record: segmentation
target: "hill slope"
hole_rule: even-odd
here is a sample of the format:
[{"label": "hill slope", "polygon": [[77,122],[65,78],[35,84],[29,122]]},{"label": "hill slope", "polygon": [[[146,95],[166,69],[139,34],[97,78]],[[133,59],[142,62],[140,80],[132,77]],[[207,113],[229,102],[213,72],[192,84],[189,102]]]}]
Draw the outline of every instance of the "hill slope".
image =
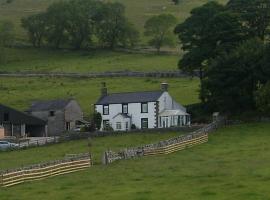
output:
[{"label": "hill slope", "polygon": [[[142,33],[144,23],[146,19],[156,14],[165,13],[171,13],[177,16],[180,22],[184,20],[188,16],[191,9],[198,6],[202,5],[204,3],[208,2],[208,0],[181,0],[178,6],[173,5],[171,0],[111,0],[109,1],[119,2],[123,3],[126,7],[126,12],[132,23],[134,23],[137,27]],[[12,21],[16,25],[16,30],[17,38],[24,39],[26,35],[24,30],[20,26],[20,19],[23,17],[40,12],[44,11],[49,5],[58,0],[14,0],[7,4],[7,0],[0,0],[0,19]],[[222,3],[227,2],[227,0],[217,0]]]},{"label": "hill slope", "polygon": [[[88,170],[68,175],[21,185],[8,189],[0,189],[1,198],[6,199],[18,199],[22,200],[41,199],[74,199],[78,200],[91,199],[103,200],[107,199],[114,200],[123,199],[140,200],[144,199],[151,200],[167,199],[176,200],[182,199],[199,200],[226,200],[230,199],[245,200],[266,200],[270,198],[269,188],[270,182],[270,134],[269,136],[270,124],[247,124],[223,128],[210,136],[210,140],[208,143],[186,150],[165,156],[158,156],[118,162],[108,166],[95,166]],[[113,148],[121,142],[121,135],[114,140],[111,138],[98,138],[93,141],[93,149],[101,146],[106,147],[110,146]],[[132,141],[127,142],[124,138],[123,143],[123,147],[132,145]],[[6,158],[14,156],[14,153],[9,153],[5,156],[0,154],[0,158]],[[29,155],[39,153],[26,149],[25,154]],[[50,148],[55,147],[57,152],[57,146],[47,147]],[[68,144],[66,148],[72,148]],[[113,143],[116,139],[117,143]]]}]

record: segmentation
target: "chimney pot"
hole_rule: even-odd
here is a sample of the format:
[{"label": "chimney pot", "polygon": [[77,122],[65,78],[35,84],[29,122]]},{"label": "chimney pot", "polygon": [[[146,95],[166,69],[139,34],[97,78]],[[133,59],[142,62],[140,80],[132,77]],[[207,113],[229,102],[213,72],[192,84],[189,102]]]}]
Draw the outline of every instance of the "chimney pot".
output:
[{"label": "chimney pot", "polygon": [[102,97],[107,96],[107,91],[106,82],[102,82],[101,85],[101,95]]},{"label": "chimney pot", "polygon": [[162,83],[161,84],[161,91],[168,91],[169,86],[168,83],[164,82]]}]

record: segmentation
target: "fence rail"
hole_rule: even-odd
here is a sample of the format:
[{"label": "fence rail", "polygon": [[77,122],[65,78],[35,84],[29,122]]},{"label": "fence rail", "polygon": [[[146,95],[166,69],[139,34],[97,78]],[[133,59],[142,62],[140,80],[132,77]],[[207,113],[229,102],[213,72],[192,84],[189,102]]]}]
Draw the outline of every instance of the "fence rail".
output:
[{"label": "fence rail", "polygon": [[108,151],[104,152],[103,161],[104,164],[109,164],[113,162],[118,160],[127,159],[145,156],[157,155],[168,154],[188,148],[192,147],[192,146],[200,144],[205,143],[208,141],[208,134],[212,132],[218,128],[219,127],[224,125],[226,121],[225,118],[221,118],[206,126],[187,135],[177,137],[166,140],[160,142],[139,147],[125,149],[118,152]]},{"label": "fence rail", "polygon": [[208,140],[208,134],[206,134],[202,136],[194,139],[191,139],[187,141],[181,142],[183,143],[178,143],[155,149],[147,150],[144,151],[144,156],[157,155],[164,154],[168,154],[172,153],[188,148],[192,147],[199,144],[206,143]]},{"label": "fence rail", "polygon": [[85,169],[90,167],[91,165],[91,158],[90,154],[80,154],[63,160],[53,161],[46,163],[34,165],[31,166],[18,169],[4,171],[0,172],[0,185],[3,187],[8,187],[12,186],[26,182],[37,180],[39,180],[51,177],[70,173]]},{"label": "fence rail", "polygon": [[43,146],[43,145],[59,143],[59,137],[41,137],[39,138],[26,138],[26,140],[19,140],[17,144],[19,145],[19,148],[23,148],[34,147]]}]

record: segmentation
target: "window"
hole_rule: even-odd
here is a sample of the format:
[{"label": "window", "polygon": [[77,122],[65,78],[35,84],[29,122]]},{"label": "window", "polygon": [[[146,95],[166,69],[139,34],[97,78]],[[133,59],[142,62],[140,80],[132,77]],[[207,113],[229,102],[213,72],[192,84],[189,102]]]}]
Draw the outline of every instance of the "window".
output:
[{"label": "window", "polygon": [[117,122],[116,124],[116,128],[117,130],[121,130],[122,129],[121,124],[121,122]]},{"label": "window", "polygon": [[103,105],[103,115],[109,115],[109,105]]},{"label": "window", "polygon": [[4,113],[4,121],[9,121],[9,113]]},{"label": "window", "polygon": [[122,113],[127,114],[128,112],[128,104],[122,104]]},{"label": "window", "polygon": [[50,118],[51,117],[55,116],[55,111],[50,111],[49,114]]},{"label": "window", "polygon": [[148,113],[148,103],[141,103],[141,113]]},{"label": "window", "polygon": [[141,121],[141,128],[143,129],[147,129],[148,127],[148,118],[142,118]]},{"label": "window", "polygon": [[109,120],[103,120],[103,127],[104,129],[109,128]]}]

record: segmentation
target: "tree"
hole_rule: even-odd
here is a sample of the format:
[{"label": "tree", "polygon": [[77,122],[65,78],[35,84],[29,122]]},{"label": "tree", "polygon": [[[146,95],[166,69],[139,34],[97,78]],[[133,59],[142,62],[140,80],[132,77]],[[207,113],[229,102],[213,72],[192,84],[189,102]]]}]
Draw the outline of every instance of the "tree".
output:
[{"label": "tree", "polygon": [[270,1],[268,0],[230,0],[227,5],[227,8],[232,11],[239,15],[241,18],[242,24],[246,27],[248,32],[251,37],[258,37],[264,40],[267,35],[269,35],[268,29],[270,24]]},{"label": "tree", "polygon": [[28,17],[24,18],[22,18],[22,27],[26,29],[28,33],[29,39],[34,47],[40,47],[42,44],[44,40],[46,29],[46,14],[44,13],[39,13],[41,14],[32,15]]},{"label": "tree", "polygon": [[261,40],[253,39],[245,42],[231,52],[230,52],[218,57],[212,61],[203,80],[203,86],[201,90],[201,95],[203,95],[207,103],[216,109],[226,112],[235,112],[255,109],[255,98],[254,93],[257,89],[258,83],[265,84],[266,80],[269,80],[270,72],[264,65],[263,58],[267,55],[265,46]]},{"label": "tree", "polygon": [[96,112],[95,111],[93,120],[94,122],[95,126],[99,131],[101,127],[102,118],[102,115],[98,112]]},{"label": "tree", "polygon": [[200,71],[200,78],[201,80],[203,75],[202,72],[205,67],[205,63],[209,58],[209,51],[212,51],[212,49],[209,45],[209,38],[207,37],[209,33],[209,27],[207,24],[212,20],[215,15],[224,11],[225,10],[224,6],[219,4],[215,2],[210,2],[200,7],[196,8],[191,11],[191,16],[187,18],[184,22],[176,26],[174,31],[176,35],[177,34],[182,46],[182,48],[185,52],[184,56],[180,60],[178,65],[181,70],[192,73],[195,69]]},{"label": "tree", "polygon": [[89,0],[73,0],[69,2],[68,3],[68,11],[67,9],[68,14],[66,15],[67,19],[66,30],[68,34],[68,39],[71,46],[75,49],[80,49],[84,43],[86,46],[91,43],[92,39],[92,35],[94,34],[94,27],[95,23],[94,19],[97,14],[97,8],[100,4],[100,2]]},{"label": "tree", "polygon": [[68,34],[66,28],[67,27],[69,22],[67,21],[69,14],[69,2],[61,1],[57,2],[56,2],[49,6],[46,12],[46,17],[47,15],[46,22],[47,27],[46,34],[46,39],[50,45],[54,47],[55,48],[60,48],[61,45],[65,45],[67,43],[68,39]]},{"label": "tree", "polygon": [[258,88],[258,89],[255,94],[256,96],[256,105],[258,109],[258,110],[267,115],[269,115],[270,111],[270,80],[268,83],[264,85],[260,85]]},{"label": "tree", "polygon": [[180,0],[172,0],[172,2],[176,5],[178,5],[180,2]]},{"label": "tree", "polygon": [[2,21],[4,22],[0,23],[0,41],[1,39],[0,43],[4,46],[11,46],[13,44],[14,40],[14,26],[11,22],[7,21]]},{"label": "tree", "polygon": [[138,39],[139,34],[138,33],[136,29],[130,24],[124,14],[125,14],[125,6],[119,3],[107,3],[100,7],[99,13],[96,19],[97,19],[97,33],[96,35],[102,45],[109,48],[113,49],[117,46],[122,45],[124,46],[128,44],[134,45],[134,44]]},{"label": "tree", "polygon": [[11,46],[13,44],[14,40],[14,27],[12,23],[8,21],[4,21],[0,23],[0,63],[4,63],[6,59],[6,56],[5,47]]},{"label": "tree", "polygon": [[174,43],[173,28],[176,23],[176,19],[173,15],[169,14],[162,14],[160,15],[151,17],[151,18],[147,20],[144,26],[145,30],[145,35],[149,37],[151,37],[151,39],[149,42],[150,45],[155,47],[157,50],[157,52],[160,52],[161,47],[167,45],[172,47]]},{"label": "tree", "polygon": [[239,43],[247,39],[248,38],[242,25],[239,21],[239,18],[234,14],[230,12],[226,11],[218,13],[206,24],[206,33],[204,38],[205,42],[207,42],[205,47],[208,48],[208,58],[205,58],[208,60],[213,58],[224,53],[228,53],[239,45]]}]

